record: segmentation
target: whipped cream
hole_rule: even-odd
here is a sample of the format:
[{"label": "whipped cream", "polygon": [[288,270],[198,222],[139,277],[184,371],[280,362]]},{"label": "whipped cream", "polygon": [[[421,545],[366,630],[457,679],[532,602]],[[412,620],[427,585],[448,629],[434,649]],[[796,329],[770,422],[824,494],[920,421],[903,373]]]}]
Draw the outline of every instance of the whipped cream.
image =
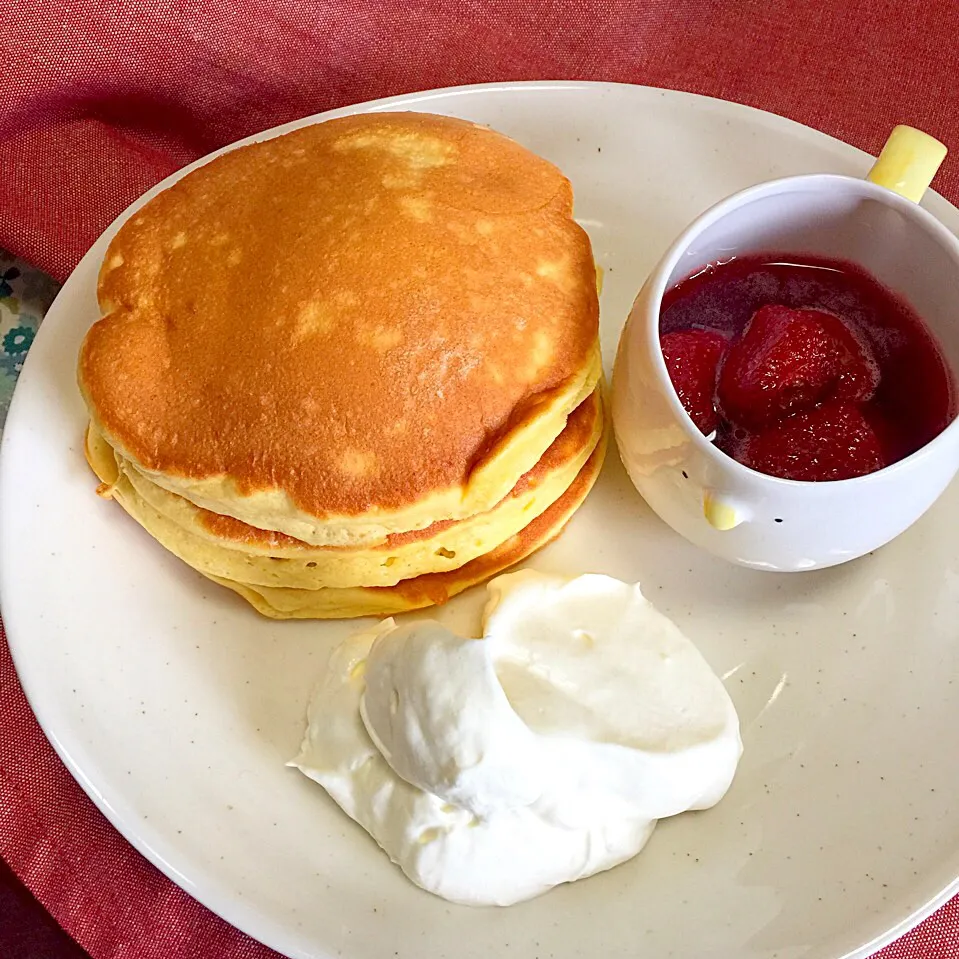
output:
[{"label": "whipped cream", "polygon": [[491,581],[482,640],[460,637],[432,620],[396,624],[391,618],[349,639],[336,650],[310,704],[307,731],[298,757],[290,763],[323,786],[344,811],[364,827],[415,884],[444,898],[461,903],[506,905],[539,895],[554,886],[608,869],[640,852],[659,818],[715,805],[730,786],[742,749],[737,715],[727,692],[693,644],[643,597],[639,587],[594,574],[568,580],[524,570]]}]

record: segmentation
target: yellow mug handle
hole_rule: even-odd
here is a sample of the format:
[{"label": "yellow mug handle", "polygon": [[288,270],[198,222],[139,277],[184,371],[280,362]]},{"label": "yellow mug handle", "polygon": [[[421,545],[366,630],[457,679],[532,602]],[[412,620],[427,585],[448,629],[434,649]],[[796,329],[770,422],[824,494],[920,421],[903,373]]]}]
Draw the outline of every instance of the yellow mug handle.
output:
[{"label": "yellow mug handle", "polygon": [[868,174],[866,179],[917,203],[920,201],[947,154],[947,148],[932,136],[910,126],[898,125],[892,131],[875,163]]}]

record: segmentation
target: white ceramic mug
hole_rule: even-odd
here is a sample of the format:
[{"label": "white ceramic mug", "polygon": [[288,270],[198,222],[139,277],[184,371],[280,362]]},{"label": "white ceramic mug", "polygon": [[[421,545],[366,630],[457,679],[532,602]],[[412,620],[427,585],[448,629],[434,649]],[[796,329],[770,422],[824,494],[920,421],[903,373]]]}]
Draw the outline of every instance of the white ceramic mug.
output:
[{"label": "white ceramic mug", "polygon": [[[833,482],[799,482],[764,475],[738,463],[707,440],[690,419],[673,389],[660,346],[659,328],[661,301],[666,290],[710,263],[752,253],[790,252],[855,262],[912,305],[937,338],[954,375],[959,373],[959,240],[917,203],[946,150],[928,137],[942,152],[917,173],[915,157],[898,149],[898,162],[880,159],[870,177],[888,184],[829,174],[785,178],[749,188],[718,203],[693,222],[670,247],[639,292],[621,337],[613,377],[613,421],[620,454],[632,481],[655,512],[682,536],[713,554],[748,567],[780,571],[815,569],[851,560],[885,544],[911,525],[930,507],[959,470],[959,421],[954,420],[942,433],[912,455],[872,474]],[[907,138],[926,135],[898,127]]]}]

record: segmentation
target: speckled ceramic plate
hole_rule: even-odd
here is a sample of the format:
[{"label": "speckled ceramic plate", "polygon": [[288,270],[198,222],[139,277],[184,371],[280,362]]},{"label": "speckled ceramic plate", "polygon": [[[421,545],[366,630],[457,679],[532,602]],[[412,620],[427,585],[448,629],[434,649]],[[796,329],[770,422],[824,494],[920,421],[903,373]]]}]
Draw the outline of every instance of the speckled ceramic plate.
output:
[{"label": "speckled ceramic plate", "polygon": [[[271,623],[174,560],[117,510],[97,499],[79,446],[85,417],[74,384],[74,357],[85,330],[96,317],[95,278],[111,229],[86,256],[52,307],[30,352],[10,414],[0,464],[0,582],[6,627],[23,684],[43,727],[73,773],[116,826],[169,876],[226,919],[289,956],[424,959],[490,957],[746,959],[830,959],[865,955],[905,930],[947,896],[959,869],[959,489],[953,487],[919,524],[873,557],[820,573],[781,575],[745,571],[698,553],[650,515],[612,455],[593,494],[561,540],[537,556],[533,565],[548,570],[602,572],[643,583],[646,593],[689,632],[727,684],[742,717],[745,753],[735,785],[717,809],[664,822],[641,857],[613,871],[504,911],[457,908],[415,889],[318,787],[284,764],[298,746],[309,691],[330,650],[355,624]],[[643,276],[684,224],[725,194],[770,177],[819,171],[864,175],[870,159],[848,146],[783,119],[718,101],[624,85],[520,84],[439,91],[350,109],[417,108],[489,123],[558,163],[575,183],[578,213],[607,272],[601,308],[607,360]],[[475,621],[483,590],[473,590],[443,611],[452,620]],[[959,230],[958,211],[931,194],[925,202],[951,229]],[[250,275],[251,299],[268,309],[269,292]]]}]

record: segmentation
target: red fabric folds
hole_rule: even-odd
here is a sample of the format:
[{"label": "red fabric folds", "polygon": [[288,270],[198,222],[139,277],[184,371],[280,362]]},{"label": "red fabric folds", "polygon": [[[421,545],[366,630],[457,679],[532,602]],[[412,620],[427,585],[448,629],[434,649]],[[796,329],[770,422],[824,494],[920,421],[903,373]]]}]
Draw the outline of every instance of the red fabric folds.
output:
[{"label": "red fabric folds", "polygon": [[[506,0],[497,3],[478,0],[313,0],[210,0],[196,5],[172,0],[62,0],[8,0],[0,14],[0,245],[63,279],[110,221],[145,189],[189,161],[233,140],[298,117],[372,98],[447,85],[511,79],[595,79],[669,87],[742,102],[798,120],[875,153],[894,123],[911,122],[959,150],[958,3],[953,0],[724,0]],[[0,632],[0,853],[59,923],[96,959],[263,959],[272,954],[215,917],[158,873],[109,826],[57,759],[29,711]],[[959,954],[959,900],[954,900],[915,931],[881,953],[884,959],[941,959]],[[948,159],[934,186],[955,202],[959,197],[959,163]]]}]

